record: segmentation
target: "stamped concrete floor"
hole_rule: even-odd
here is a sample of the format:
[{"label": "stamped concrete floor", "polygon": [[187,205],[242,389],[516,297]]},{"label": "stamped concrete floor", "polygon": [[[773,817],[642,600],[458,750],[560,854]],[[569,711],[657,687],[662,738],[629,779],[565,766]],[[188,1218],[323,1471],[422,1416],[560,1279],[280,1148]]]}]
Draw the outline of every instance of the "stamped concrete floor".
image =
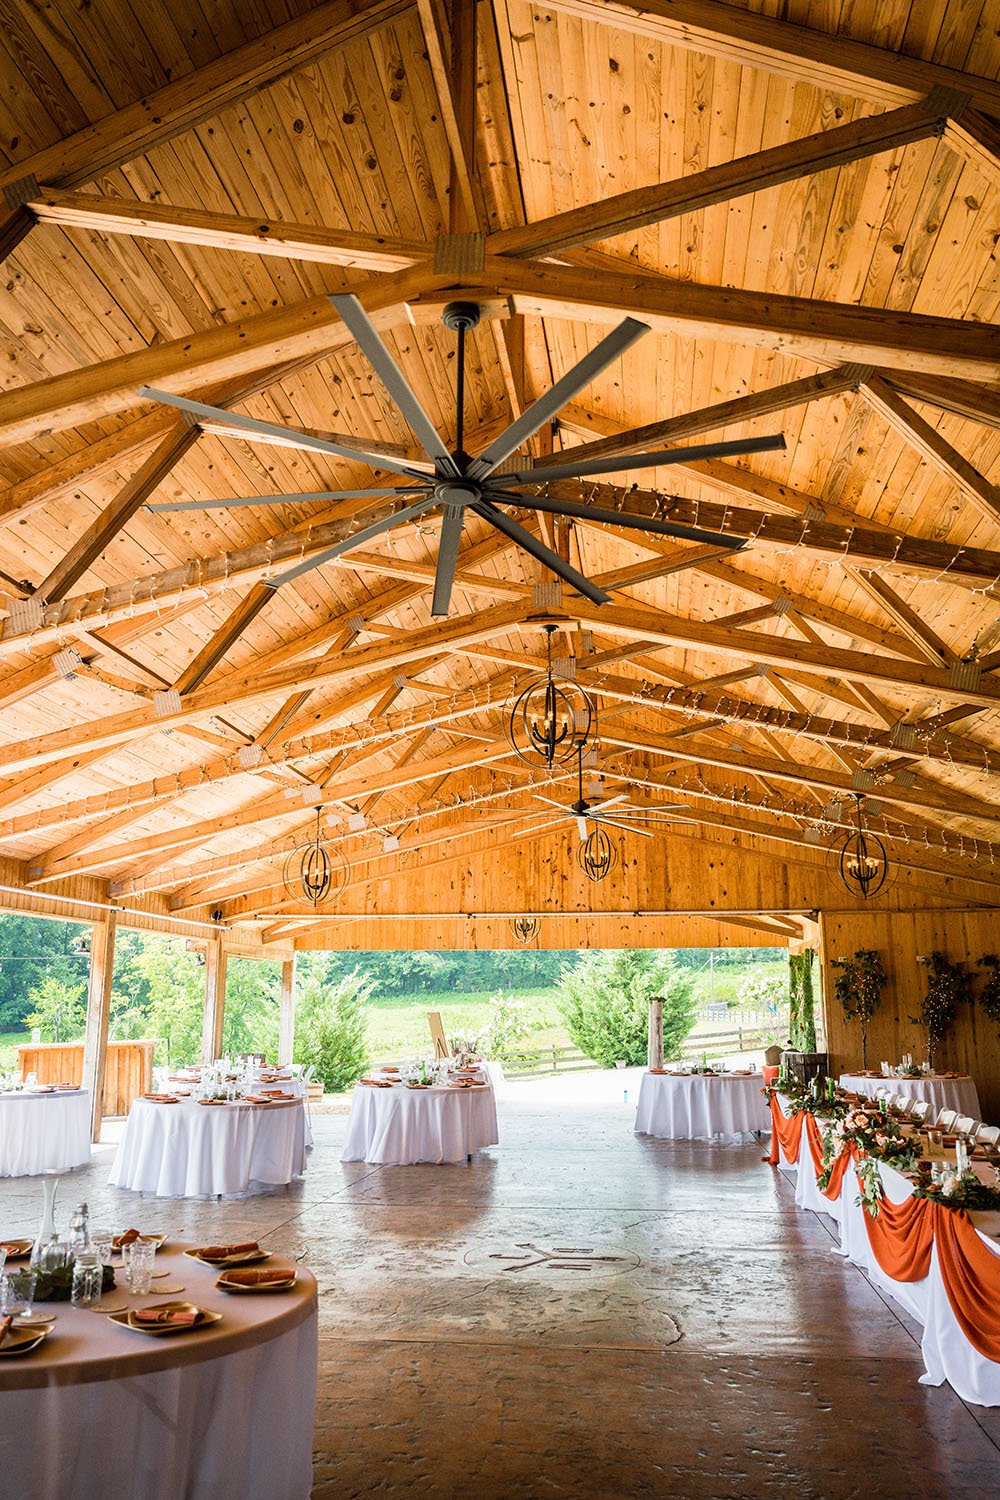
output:
[{"label": "stamped concrete floor", "polygon": [[[220,1203],[141,1200],[105,1185],[112,1146],[102,1145],[91,1168],[63,1180],[62,1209],[87,1195],[95,1220],[216,1238],[257,1235],[272,1249],[306,1255],[320,1282],[320,1376],[314,1500],[423,1495],[528,1500],[556,1497],[819,1500],[983,1498],[1000,1491],[1000,1413],[965,1406],[949,1389],[922,1388],[918,1330],[858,1272],[833,1254],[827,1220],[795,1210],[790,1184],[762,1162],[759,1144],[671,1144],[636,1138],[631,1131],[637,1078],[611,1074],[510,1086],[499,1104],[503,1144],[460,1166],[389,1168],[339,1164],[345,1117],[316,1115],[316,1146],[305,1181],[278,1192]],[[11,1234],[35,1229],[40,1195],[37,1180],[0,1182],[0,1229]]]}]

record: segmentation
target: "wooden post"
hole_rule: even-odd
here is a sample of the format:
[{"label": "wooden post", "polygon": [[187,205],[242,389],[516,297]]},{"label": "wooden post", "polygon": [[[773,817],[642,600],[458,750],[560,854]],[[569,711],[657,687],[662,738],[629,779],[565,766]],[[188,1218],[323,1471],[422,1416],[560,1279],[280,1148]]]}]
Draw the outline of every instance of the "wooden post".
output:
[{"label": "wooden post", "polygon": [[111,992],[116,930],[116,914],[112,912],[92,925],[82,1083],[90,1094],[91,1124],[91,1140],[97,1143],[100,1139],[103,1114]]},{"label": "wooden post", "polygon": [[659,997],[651,997],[649,1001],[649,1012],[647,1058],[649,1067],[663,1067],[663,999]]},{"label": "wooden post", "polygon": [[296,969],[296,960],[293,958],[282,963],[279,1022],[278,1065],[290,1065],[293,1060],[296,995],[295,989]]},{"label": "wooden post", "polygon": [[205,992],[202,1045],[202,1061],[209,1064],[221,1056],[226,983],[227,955],[223,948],[221,936],[208,939],[206,946]]}]

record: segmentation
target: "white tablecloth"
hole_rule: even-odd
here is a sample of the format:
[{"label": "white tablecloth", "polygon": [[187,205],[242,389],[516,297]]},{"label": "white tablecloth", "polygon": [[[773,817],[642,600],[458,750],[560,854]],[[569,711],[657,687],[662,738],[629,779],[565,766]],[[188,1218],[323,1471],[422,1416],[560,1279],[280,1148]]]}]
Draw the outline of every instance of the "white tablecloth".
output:
[{"label": "white tablecloth", "polygon": [[27,1091],[0,1094],[0,1177],[32,1175],[48,1171],[67,1171],[89,1162],[91,1153],[90,1132],[90,1096],[88,1091],[77,1091],[33,1094]]},{"label": "white tablecloth", "polygon": [[[2,1360],[4,1387],[0,1392],[0,1494],[25,1500],[208,1500],[308,1500],[312,1486],[312,1450],[317,1366],[315,1286],[311,1279],[297,1307],[284,1297],[241,1298],[238,1316],[234,1299],[212,1289],[213,1278],[186,1261],[178,1267],[188,1285],[188,1295],[223,1314],[217,1355],[190,1359],[198,1333],[157,1339],[118,1329],[90,1313],[63,1305],[45,1347],[55,1356],[60,1344],[82,1354],[94,1334],[108,1352],[103,1372],[66,1379],[47,1367],[41,1350],[21,1360]],[[241,1344],[236,1322],[262,1321],[259,1343],[225,1353],[229,1327]]]},{"label": "white tablecloth", "polygon": [[306,1164],[305,1115],[302,1101],[256,1106],[243,1104],[201,1105],[191,1099],[172,1104],[159,1104],[140,1098],[133,1103],[109,1179],[111,1185],[167,1197],[212,1196],[246,1191],[252,1184],[283,1185],[304,1172]]},{"label": "white tablecloth", "polygon": [[934,1111],[942,1109],[955,1109],[960,1115],[970,1116],[975,1120],[981,1119],[980,1106],[976,1085],[971,1077],[965,1076],[948,1079],[934,1075],[918,1078],[879,1078],[845,1074],[840,1077],[840,1086],[851,1091],[871,1097],[887,1091],[929,1101]]},{"label": "white tablecloth", "polygon": [[763,1098],[761,1076],[652,1074],[647,1072],[642,1077],[634,1127],[637,1133],[663,1138],[682,1139],[710,1138],[718,1134],[770,1131],[770,1114]]},{"label": "white tablecloth", "polygon": [[478,1149],[498,1143],[498,1127],[493,1087],[410,1089],[400,1084],[385,1089],[360,1084],[355,1087],[346,1143],[340,1159],[345,1162],[362,1160],[383,1165],[398,1165],[425,1162],[437,1163],[462,1161]]}]

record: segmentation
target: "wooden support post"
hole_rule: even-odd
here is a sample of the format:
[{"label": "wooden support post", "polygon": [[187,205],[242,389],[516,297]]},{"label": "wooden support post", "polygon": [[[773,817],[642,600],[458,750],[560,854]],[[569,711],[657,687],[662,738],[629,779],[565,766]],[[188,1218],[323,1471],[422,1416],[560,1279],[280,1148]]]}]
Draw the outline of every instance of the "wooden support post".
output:
[{"label": "wooden support post", "polygon": [[93,923],[92,927],[83,1069],[83,1087],[89,1091],[91,1115],[91,1140],[100,1141],[103,1112],[111,991],[116,929],[116,913],[110,912],[107,917]]},{"label": "wooden support post", "polygon": [[209,939],[206,945],[205,992],[202,1045],[202,1062],[211,1063],[221,1056],[227,967],[227,955],[223,948],[221,936]]},{"label": "wooden support post", "polygon": [[647,1058],[649,1067],[663,1067],[663,999],[659,997],[652,997],[649,1001],[649,1013]]},{"label": "wooden support post", "polygon": [[295,990],[296,960],[293,958],[282,963],[279,1024],[278,1064],[286,1067],[293,1061],[296,994]]}]

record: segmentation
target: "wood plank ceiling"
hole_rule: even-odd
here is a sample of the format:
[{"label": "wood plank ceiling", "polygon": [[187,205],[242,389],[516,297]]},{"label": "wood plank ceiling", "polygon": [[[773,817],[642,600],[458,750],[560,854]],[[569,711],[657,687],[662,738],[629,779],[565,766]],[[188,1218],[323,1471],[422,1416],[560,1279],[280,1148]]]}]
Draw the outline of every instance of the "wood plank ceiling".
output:
[{"label": "wood plank ceiling", "polygon": [[[471,339],[467,423],[480,447],[629,313],[652,329],[529,446],[532,459],[783,432],[787,451],[673,466],[588,487],[584,497],[618,510],[660,511],[750,540],[737,554],[610,526],[521,517],[614,594],[600,609],[564,590],[562,647],[602,706],[598,772],[639,801],[682,803],[690,822],[660,838],[705,871],[718,847],[766,855],[779,867],[827,868],[861,789],[915,903],[951,898],[993,905],[1000,891],[1000,277],[1000,43],[988,0],[806,0],[723,5],[713,0],[322,0],[108,0],[96,7],[12,0],[0,44],[4,279],[0,286],[0,851],[39,892],[77,874],[102,878],[112,899],[254,924],[265,937],[329,940],[330,915],[308,921],[282,886],[282,863],[322,805],[353,870],[339,910],[419,909],[429,880],[463,858],[503,863],[550,780],[510,756],[501,711],[517,677],[543,659],[534,613],[535,564],[475,519],[467,523],[449,619],[430,620],[436,517],[398,530],[277,591],[262,586],[280,563],[329,546],[370,502],[300,502],[153,514],[146,503],[289,496],[371,482],[370,472],[322,454],[250,442],[141,399],[146,383],[275,421],[416,456],[415,442],[326,296],[356,290],[447,441],[454,437],[454,337],[439,325],[441,305],[461,293],[488,313]],[[505,898],[513,911],[540,899],[521,879],[524,852],[573,848],[549,832],[519,843]],[[440,270],[447,235],[466,235],[467,272]]]}]

